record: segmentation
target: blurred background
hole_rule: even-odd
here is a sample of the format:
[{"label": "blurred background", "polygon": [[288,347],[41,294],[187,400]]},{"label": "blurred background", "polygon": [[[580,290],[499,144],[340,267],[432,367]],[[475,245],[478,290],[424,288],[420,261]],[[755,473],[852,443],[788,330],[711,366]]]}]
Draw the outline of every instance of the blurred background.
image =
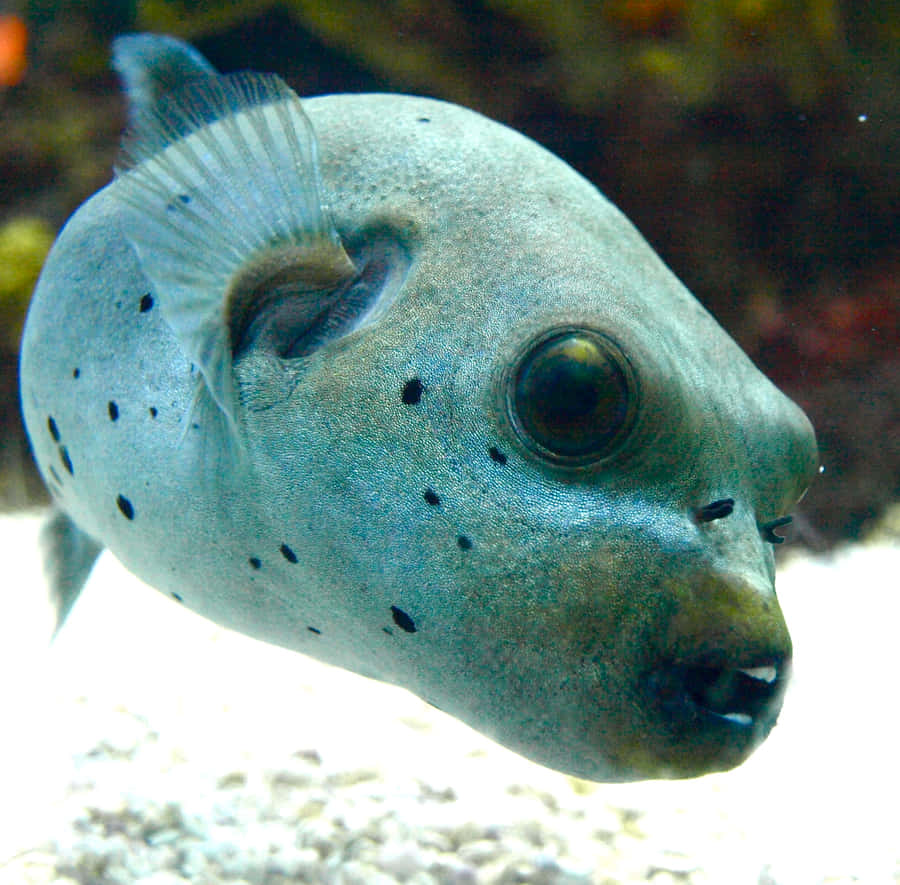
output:
[{"label": "blurred background", "polygon": [[768,375],[807,411],[816,427],[825,471],[801,506],[792,539],[817,550],[871,533],[900,495],[900,252],[896,238],[900,205],[900,4],[886,0],[609,0],[590,3],[571,0],[279,0],[25,0],[0,4],[0,510],[14,510],[46,500],[22,427],[17,396],[17,354],[24,313],[45,254],[69,214],[110,179],[125,104],[109,64],[109,43],[118,32],[156,30],[188,39],[222,71],[247,68],[280,73],[301,96],[342,91],[397,91],[432,96],[464,104],[526,133],[573,165],[623,210],[677,274]]}]

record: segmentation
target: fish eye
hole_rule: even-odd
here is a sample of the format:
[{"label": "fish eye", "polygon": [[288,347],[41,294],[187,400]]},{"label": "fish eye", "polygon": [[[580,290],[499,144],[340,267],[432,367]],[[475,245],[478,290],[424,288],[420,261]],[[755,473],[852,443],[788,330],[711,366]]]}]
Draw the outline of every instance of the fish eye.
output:
[{"label": "fish eye", "polygon": [[602,333],[586,328],[553,330],[543,335],[528,348],[511,374],[507,394],[507,406],[513,425],[525,444],[544,457],[565,463],[581,464],[607,457],[621,447],[633,424],[637,409],[638,393],[634,373],[626,357],[614,342]]}]

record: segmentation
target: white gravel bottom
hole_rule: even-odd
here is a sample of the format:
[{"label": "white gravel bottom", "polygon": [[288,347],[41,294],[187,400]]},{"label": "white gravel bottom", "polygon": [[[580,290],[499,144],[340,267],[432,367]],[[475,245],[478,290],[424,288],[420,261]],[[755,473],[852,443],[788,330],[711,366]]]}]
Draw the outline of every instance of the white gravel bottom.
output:
[{"label": "white gravel bottom", "polygon": [[598,786],[549,771],[512,754],[400,689],[386,686],[220,629],[141,584],[105,553],[69,622],[51,647],[46,646],[50,620],[37,551],[37,516],[0,518],[0,551],[5,568],[0,605],[0,660],[3,666],[0,735],[0,884],[133,885],[332,883],[343,885],[395,883],[712,883],[718,885],[805,885],[809,883],[900,883],[900,766],[898,762],[898,626],[900,622],[900,546],[849,548],[827,558],[791,560],[779,574],[779,593],[795,642],[794,680],[779,724],[766,744],[740,770],[690,781]]}]

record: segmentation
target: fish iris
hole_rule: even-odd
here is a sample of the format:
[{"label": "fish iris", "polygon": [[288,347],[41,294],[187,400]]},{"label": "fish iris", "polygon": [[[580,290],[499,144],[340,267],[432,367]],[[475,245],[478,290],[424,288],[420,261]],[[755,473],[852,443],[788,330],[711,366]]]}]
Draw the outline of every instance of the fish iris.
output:
[{"label": "fish iris", "polygon": [[598,459],[609,455],[618,445],[631,425],[636,403],[634,384],[627,361],[615,345],[599,333],[584,328],[553,333],[540,339],[524,356],[514,376],[509,403],[514,423],[526,442],[541,453],[560,460],[580,462]]}]

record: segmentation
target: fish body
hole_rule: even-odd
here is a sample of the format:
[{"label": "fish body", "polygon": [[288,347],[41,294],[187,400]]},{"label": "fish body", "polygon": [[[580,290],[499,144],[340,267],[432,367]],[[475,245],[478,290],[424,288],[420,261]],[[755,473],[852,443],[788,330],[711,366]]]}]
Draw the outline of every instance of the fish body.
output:
[{"label": "fish body", "polygon": [[21,355],[21,398],[35,458],[61,512],[48,527],[50,577],[65,610],[103,545],[143,580],[215,622],[374,678],[398,684],[541,764],[596,781],[692,776],[737,765],[768,734],[777,716],[789,670],[791,642],[774,594],[773,527],[801,498],[818,464],[813,431],[803,412],[768,381],[660,260],[623,215],[569,166],[525,137],[466,109],[436,100],[398,95],[335,95],[299,100],[276,77],[221,77],[190,48],[169,38],[144,35],[119,39],[115,59],[132,97],[132,124],[118,176],[70,218],[47,260],[28,314]]}]

